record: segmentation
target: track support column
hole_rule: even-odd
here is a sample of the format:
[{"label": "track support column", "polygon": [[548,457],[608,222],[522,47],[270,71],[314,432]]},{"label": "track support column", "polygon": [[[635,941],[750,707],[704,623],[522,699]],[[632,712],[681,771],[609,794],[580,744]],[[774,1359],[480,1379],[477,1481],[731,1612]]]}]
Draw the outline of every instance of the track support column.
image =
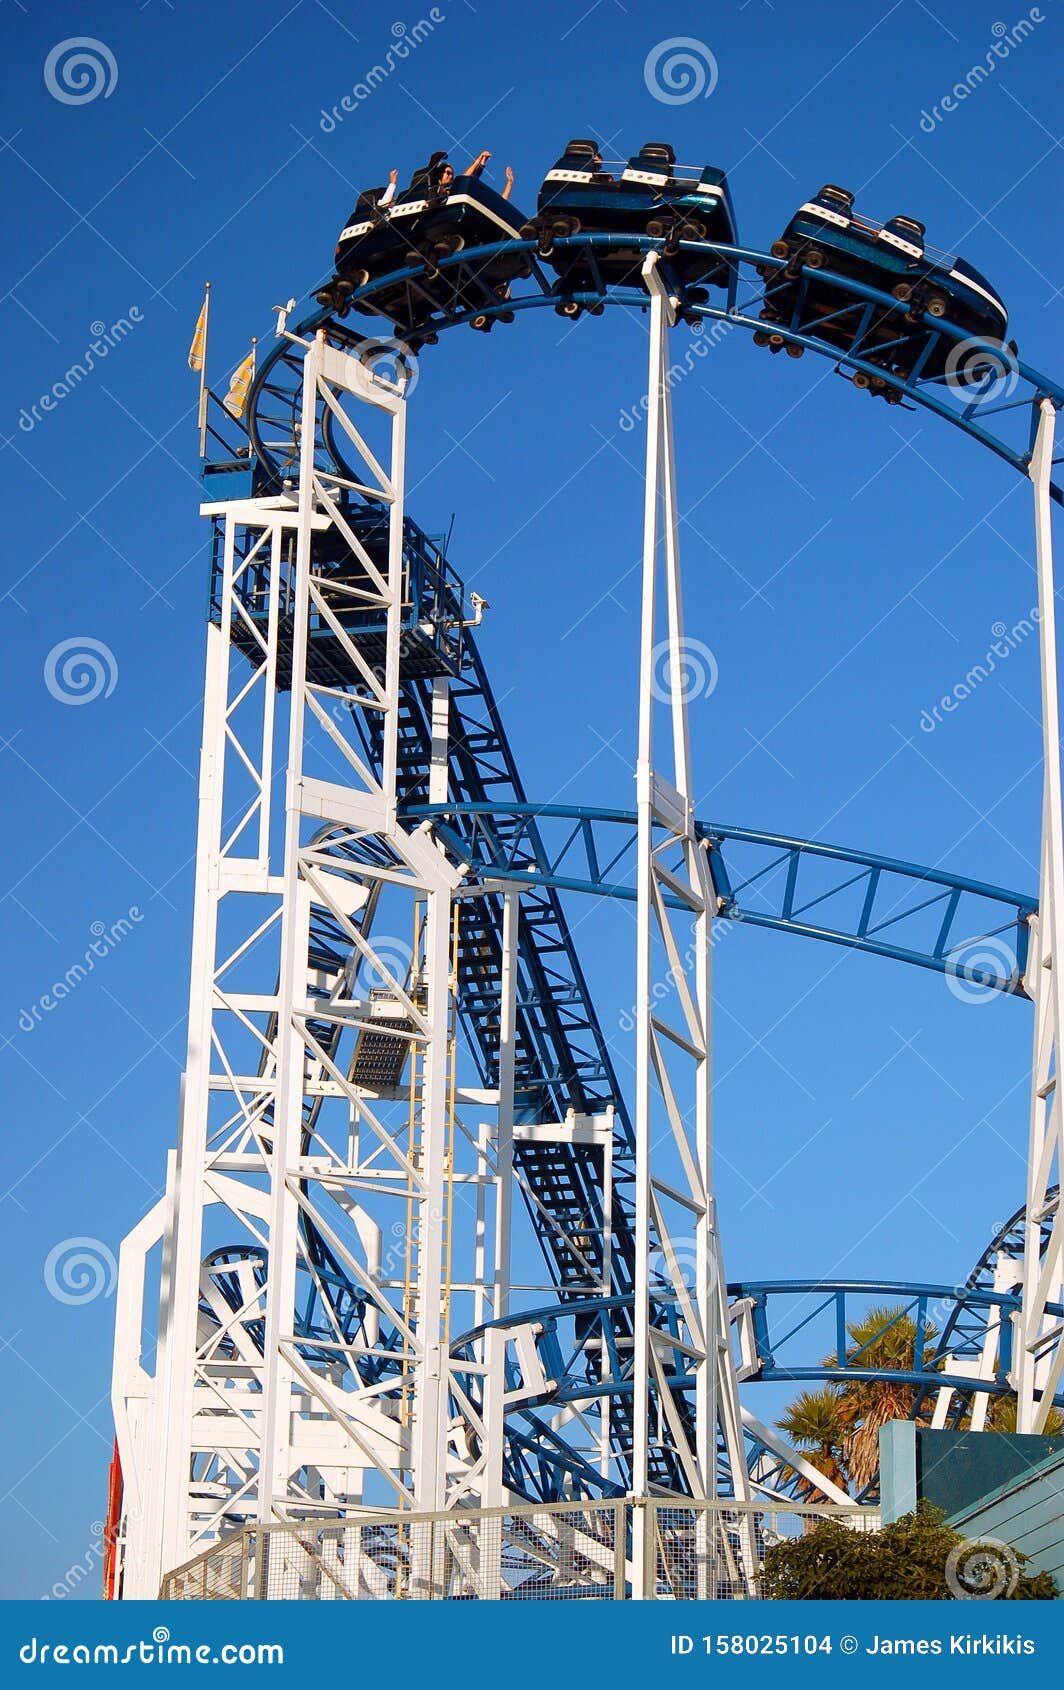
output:
[{"label": "track support column", "polygon": [[[636,1146],[632,1483],[634,1496],[716,1497],[719,1426],[736,1496],[746,1497],[746,1474],[736,1385],[723,1315],[723,1280],[712,1198],[710,1028],[711,926],[717,899],[706,850],[694,831],[675,469],[667,348],[674,309],[652,253],[644,266],[651,314],[643,552],[638,761],[637,765]],[[654,759],[655,703],[668,707],[672,776],[663,775]],[[690,1531],[705,1594],[713,1594],[712,1550],[693,1520]],[[635,1565],[651,1566],[655,1549],[646,1540],[653,1509],[636,1508]],[[680,1374],[695,1385],[686,1402],[670,1381]]]},{"label": "track support column", "polygon": [[[1018,1432],[1043,1431],[1064,1370],[1064,1334],[1060,1317],[1047,1313],[1047,1304],[1059,1304],[1064,1293],[1064,1216],[1058,1188],[1064,1163],[1064,1116],[1060,1084],[1061,1034],[1064,1006],[1064,826],[1062,818],[1058,668],[1050,493],[1055,421],[1053,402],[1042,399],[1030,471],[1034,491],[1039,617],[1044,771],[1039,906],[1032,928],[1027,988],[1035,1003],[1035,1016],[1022,1299],[1015,1358]],[[1043,1230],[1049,1222],[1049,1237],[1043,1249]]]}]

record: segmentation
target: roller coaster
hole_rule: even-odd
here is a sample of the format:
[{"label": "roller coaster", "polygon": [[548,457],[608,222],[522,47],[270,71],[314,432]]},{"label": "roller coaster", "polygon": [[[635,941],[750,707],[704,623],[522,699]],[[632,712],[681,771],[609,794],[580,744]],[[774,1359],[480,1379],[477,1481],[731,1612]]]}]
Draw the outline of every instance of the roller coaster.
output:
[{"label": "roller coaster", "polygon": [[[753,1412],[756,1383],[881,1377],[847,1333],[871,1307],[901,1308],[922,1335],[904,1379],[927,1423],[982,1427],[995,1397],[1015,1398],[1018,1429],[1039,1430],[1064,1397],[1064,1262],[1059,1182],[1057,928],[1064,906],[1052,554],[1053,422],[1064,392],[1012,353],[927,310],[906,325],[906,367],[885,361],[883,324],[898,298],[845,274],[737,245],[624,230],[552,234],[549,273],[541,235],[418,254],[289,325],[290,302],[239,425],[211,398],[202,507],[213,534],[187,1073],[165,1194],[121,1250],[113,1398],[117,1435],[109,1593],[137,1598],[252,1523],[328,1525],[624,1499],[770,1506],[804,1495],[853,1502]],[[669,344],[685,328],[694,336],[746,329],[763,345],[823,355],[858,385],[936,414],[1032,481],[1036,511],[1046,779],[1040,887],[1021,893],[918,864],[696,817],[691,798]],[[1025,1199],[964,1281],[952,1286],[828,1281],[728,1282],[713,1199],[709,1015],[711,951],[720,933],[753,925],[942,973],[961,987],[1032,1002],[1035,1030]],[[544,306],[572,318],[620,305],[650,315],[637,806],[630,811],[534,802],[526,794],[476,636],[480,617],[445,549],[404,510],[405,433],[416,364],[445,329],[513,322]],[[627,901],[636,909],[635,1080],[625,1090],[582,969],[570,913],[579,897]],[[440,1572],[429,1563],[377,1564],[375,1595],[431,1594]],[[756,1552],[736,1528],[727,1542],[741,1593],[754,1593]],[[808,299],[813,274],[837,290],[848,335]],[[718,301],[684,278],[710,269],[723,278]],[[478,1594],[504,1594],[498,1562]]]}]

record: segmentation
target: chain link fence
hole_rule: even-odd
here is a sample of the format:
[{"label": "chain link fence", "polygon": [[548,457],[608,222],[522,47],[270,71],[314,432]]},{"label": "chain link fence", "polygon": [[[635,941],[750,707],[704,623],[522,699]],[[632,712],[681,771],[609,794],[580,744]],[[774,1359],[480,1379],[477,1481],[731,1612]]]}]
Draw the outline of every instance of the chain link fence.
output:
[{"label": "chain link fence", "polygon": [[164,1577],[160,1597],[179,1600],[622,1600],[640,1597],[662,1600],[748,1600],[760,1597],[760,1570],[770,1545],[800,1535],[825,1516],[841,1520],[855,1530],[878,1530],[878,1512],[861,1507],[624,1500],[595,1503],[574,1503],[489,1510],[464,1509],[432,1515],[374,1512],[341,1520],[293,1522],[243,1528]]}]

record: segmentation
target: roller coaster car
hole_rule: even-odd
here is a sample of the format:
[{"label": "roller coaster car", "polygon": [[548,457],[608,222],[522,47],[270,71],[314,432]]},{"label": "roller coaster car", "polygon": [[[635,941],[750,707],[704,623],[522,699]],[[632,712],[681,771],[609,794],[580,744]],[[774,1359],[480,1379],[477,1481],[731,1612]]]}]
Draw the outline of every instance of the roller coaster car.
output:
[{"label": "roller coaster car", "polygon": [[[334,277],[317,292],[318,301],[345,316],[350,308],[391,317],[399,328],[411,331],[424,327],[436,312],[471,312],[474,327],[489,328],[494,319],[477,310],[506,296],[510,280],[531,270],[525,253],[501,253],[466,266],[463,262],[439,270],[439,261],[467,249],[518,239],[524,215],[474,176],[456,177],[446,196],[429,191],[426,170],[417,171],[409,187],[388,208],[380,209],[381,188],[363,191],[337,243]],[[415,266],[421,273],[353,300],[351,296],[377,279]]]},{"label": "roller coaster car", "polygon": [[611,247],[555,249],[555,239],[580,232],[664,236],[664,252],[682,284],[727,281],[727,261],[714,254],[679,251],[680,240],[736,243],[735,219],[726,177],[720,169],[706,165],[698,175],[683,166],[677,174],[674,150],[665,143],[647,142],[617,178],[605,172],[594,141],[574,138],[545,177],[538,198],[536,219],[521,231],[526,238],[536,238],[541,257],[549,261],[568,291],[597,290],[603,285],[639,286],[645,250],[619,242]]},{"label": "roller coaster car", "polygon": [[[852,192],[827,183],[814,198],[801,206],[770,250],[774,258],[788,261],[782,272],[762,267],[760,274],[769,287],[762,318],[769,323],[806,328],[846,351],[855,346],[871,361],[906,375],[920,358],[920,379],[942,376],[950,349],[957,343],[945,335],[935,335],[929,347],[924,314],[949,321],[968,335],[1000,345],[1008,325],[1007,308],[988,281],[963,260],[927,247],[923,223],[899,214],[883,224],[855,215]],[[890,294],[898,304],[888,307],[869,306],[871,302],[854,302],[845,289],[815,273],[824,270]]]}]

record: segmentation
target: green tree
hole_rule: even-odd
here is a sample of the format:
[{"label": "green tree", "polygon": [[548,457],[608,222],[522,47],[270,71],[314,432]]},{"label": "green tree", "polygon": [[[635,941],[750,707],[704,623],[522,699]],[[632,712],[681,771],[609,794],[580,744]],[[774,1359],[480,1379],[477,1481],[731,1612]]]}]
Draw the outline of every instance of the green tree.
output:
[{"label": "green tree", "polygon": [[[901,1307],[872,1307],[863,1317],[847,1324],[849,1340],[845,1354],[847,1364],[875,1371],[880,1376],[872,1380],[855,1378],[840,1385],[840,1413],[846,1426],[843,1449],[846,1467],[858,1494],[877,1477],[879,1466],[879,1431],[888,1421],[912,1418],[922,1389],[905,1381],[891,1379],[891,1373],[917,1371],[918,1352],[928,1359],[936,1332],[929,1322],[918,1323]],[[826,1359],[826,1366],[839,1365],[834,1354]]]},{"label": "green tree", "polygon": [[[776,1423],[788,1438],[792,1446],[804,1456],[813,1467],[840,1488],[848,1492],[849,1482],[843,1459],[847,1428],[839,1392],[829,1386],[819,1391],[803,1391]],[[830,1499],[805,1476],[798,1476],[798,1487],[804,1501],[819,1503]]]},{"label": "green tree", "polygon": [[823,1519],[805,1536],[771,1545],[765,1553],[762,1583],[765,1597],[778,1600],[907,1600],[947,1600],[997,1593],[1001,1599],[1053,1599],[1058,1593],[1052,1574],[1028,1572],[1028,1557],[1004,1544],[969,1542],[944,1523],[943,1511],[921,1504],[917,1511],[876,1532],[858,1531],[836,1519]]},{"label": "green tree", "polygon": [[[879,1429],[893,1419],[915,1419],[918,1425],[928,1425],[933,1403],[926,1390],[890,1375],[931,1369],[936,1329],[925,1320],[921,1328],[903,1305],[874,1307],[847,1325],[846,1364],[877,1372],[873,1380],[854,1378],[829,1384],[821,1391],[802,1391],[776,1423],[796,1450],[837,1485],[859,1496],[879,1475]],[[986,1431],[1016,1431],[1016,1397],[994,1396],[987,1407]],[[804,1501],[816,1502],[828,1499],[804,1478],[798,1483]],[[1064,1415],[1052,1410],[1045,1431],[1052,1436],[1064,1431]],[[960,1419],[961,1428],[970,1426],[970,1398],[968,1410]],[[825,1357],[825,1367],[838,1367],[836,1354]],[[927,1412],[915,1412],[922,1396]],[[917,1367],[918,1352],[922,1352],[922,1369]]]}]

